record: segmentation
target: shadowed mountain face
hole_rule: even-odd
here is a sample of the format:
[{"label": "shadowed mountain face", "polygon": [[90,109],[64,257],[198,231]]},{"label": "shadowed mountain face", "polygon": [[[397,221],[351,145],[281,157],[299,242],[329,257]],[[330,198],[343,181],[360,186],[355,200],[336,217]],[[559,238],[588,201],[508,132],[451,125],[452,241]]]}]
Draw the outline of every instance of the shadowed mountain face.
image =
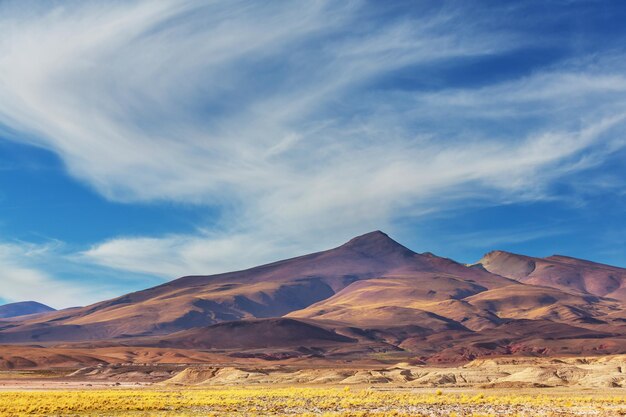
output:
[{"label": "shadowed mountain face", "polygon": [[299,351],[346,355],[349,350],[358,356],[383,351],[406,352],[426,358],[467,358],[491,354],[575,353],[580,352],[617,353],[626,347],[626,311],[622,304],[622,283],[626,273],[623,269],[565,257],[533,258],[501,252],[488,253],[478,265],[468,266],[429,253],[417,254],[377,231],[356,238],[337,248],[241,271],[209,276],[188,276],[148,289],[89,306],[0,323],[0,343],[56,343],[85,342],[196,349],[246,350],[294,348]]},{"label": "shadowed mountain face", "polygon": [[312,344],[318,346],[355,342],[356,340],[336,333],[327,329],[297,320],[285,318],[275,318],[271,319],[260,319],[225,322],[207,327],[197,328],[175,333],[161,340],[159,344],[163,346],[169,346],[206,349],[211,348],[249,348],[294,347]]},{"label": "shadowed mountain face", "polygon": [[32,301],[26,301],[24,302],[18,302],[4,305],[0,306],[0,318],[8,318],[17,317],[34,314],[50,312],[55,310],[55,309],[40,303]]}]

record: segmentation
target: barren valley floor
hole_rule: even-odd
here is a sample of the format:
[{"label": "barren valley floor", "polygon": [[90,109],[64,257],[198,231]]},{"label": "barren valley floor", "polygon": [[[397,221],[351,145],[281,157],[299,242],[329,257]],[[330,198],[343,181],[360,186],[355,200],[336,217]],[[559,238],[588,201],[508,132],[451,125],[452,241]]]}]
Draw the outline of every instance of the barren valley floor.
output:
[{"label": "barren valley floor", "polygon": [[449,417],[470,416],[474,417],[509,416],[617,416],[626,414],[626,396],[623,389],[604,390],[554,389],[495,389],[479,390],[470,388],[460,389],[449,389],[353,386],[349,387],[324,386],[295,388],[266,386],[248,387],[231,387],[173,388],[157,387],[141,388],[122,386],[109,388],[95,387],[64,389],[0,391],[0,415],[5,416],[210,416],[214,417],[239,416],[312,416],[341,417],[426,416]]},{"label": "barren valley floor", "polygon": [[244,416],[405,417],[491,417],[500,416],[523,417],[613,416],[626,415],[626,389],[621,375],[623,356],[605,358],[517,359],[508,358],[481,360],[457,366],[437,367],[400,364],[384,367],[333,367],[297,368],[292,365],[279,364],[271,366],[266,364],[231,366],[220,368],[208,365],[162,365],[146,366],[126,365],[91,367],[80,369],[17,370],[0,372],[0,416],[207,416],[211,417]]}]

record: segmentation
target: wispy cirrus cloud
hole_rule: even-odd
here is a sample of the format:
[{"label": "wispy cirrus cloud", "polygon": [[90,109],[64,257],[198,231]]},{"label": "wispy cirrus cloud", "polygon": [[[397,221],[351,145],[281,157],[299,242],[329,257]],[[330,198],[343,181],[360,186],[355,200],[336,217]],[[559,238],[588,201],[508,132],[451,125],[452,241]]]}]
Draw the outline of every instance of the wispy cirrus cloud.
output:
[{"label": "wispy cirrus cloud", "polygon": [[[0,123],[16,133],[12,138],[54,151],[65,163],[70,174],[110,199],[131,204],[169,201],[215,208],[222,212],[218,228],[189,235],[115,236],[79,254],[83,261],[123,270],[169,276],[237,268],[332,245],[368,229],[392,228],[396,218],[455,208],[468,198],[490,201],[528,201],[555,197],[550,190],[552,182],[600,163],[623,145],[626,84],[620,50],[601,57],[614,65],[598,67],[597,58],[567,59],[505,79],[462,85],[428,78],[482,59],[563,41],[495,25],[493,21],[510,19],[513,8],[497,8],[490,14],[474,13],[457,5],[429,8],[410,14],[373,13],[373,3],[354,2],[254,3],[237,1],[220,3],[165,1],[161,2],[101,3],[24,7],[18,2],[3,5],[0,20]],[[397,81],[408,74],[414,86]]]},{"label": "wispy cirrus cloud", "polygon": [[1,285],[0,294],[5,301],[10,302],[31,300],[45,303],[57,308],[76,306],[86,303],[98,301],[101,297],[115,294],[111,290],[88,282],[80,282],[64,280],[47,270],[46,263],[50,261],[50,257],[59,257],[62,252],[58,242],[51,242],[39,244],[34,244],[22,242],[0,242],[0,255]]}]

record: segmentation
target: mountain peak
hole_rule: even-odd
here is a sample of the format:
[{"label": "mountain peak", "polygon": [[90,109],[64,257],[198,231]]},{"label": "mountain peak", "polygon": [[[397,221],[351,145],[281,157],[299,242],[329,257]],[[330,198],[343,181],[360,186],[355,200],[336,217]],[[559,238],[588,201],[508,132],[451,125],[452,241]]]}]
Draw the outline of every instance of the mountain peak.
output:
[{"label": "mountain peak", "polygon": [[502,256],[522,256],[513,253],[502,250],[492,250],[484,255],[483,258],[492,258]]},{"label": "mountain peak", "polygon": [[535,260],[532,257],[502,250],[494,250],[485,254],[477,263],[486,264],[497,262],[502,262],[523,261],[525,262]]},{"label": "mountain peak", "polygon": [[357,241],[372,240],[392,240],[388,235],[380,230],[374,230],[376,231],[369,232],[362,235],[357,236],[351,239],[348,243]]},{"label": "mountain peak", "polygon": [[385,233],[379,230],[377,230],[355,237],[340,247],[374,255],[382,255],[392,253],[399,253],[411,255],[415,254],[414,252],[392,239]]},{"label": "mountain peak", "polygon": [[7,304],[0,306],[0,318],[8,318],[17,317],[25,315],[35,314],[39,313],[55,311],[55,309],[40,303],[33,301],[22,301],[24,302],[19,302]]},{"label": "mountain peak", "polygon": [[476,264],[480,264],[485,269],[490,272],[510,278],[518,280],[525,278],[535,270],[536,266],[535,260],[530,257],[500,250],[494,250],[484,255],[482,259]]}]

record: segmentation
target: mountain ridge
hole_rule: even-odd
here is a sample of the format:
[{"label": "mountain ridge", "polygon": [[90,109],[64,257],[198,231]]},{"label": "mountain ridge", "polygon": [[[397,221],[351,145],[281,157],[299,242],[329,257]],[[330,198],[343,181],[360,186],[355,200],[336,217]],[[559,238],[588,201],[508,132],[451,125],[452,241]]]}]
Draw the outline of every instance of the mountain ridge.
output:
[{"label": "mountain ridge", "polygon": [[[538,258],[492,250],[476,264],[466,265],[427,252],[417,253],[397,242],[381,231],[374,231],[354,238],[335,248],[238,271],[206,276],[186,276],[160,285],[81,308],[49,313],[0,324],[0,344],[23,343],[80,346],[118,345],[151,348],[216,349],[230,355],[259,355],[270,358],[313,354],[324,357],[348,357],[359,361],[377,352],[394,352],[432,362],[497,354],[548,354],[555,351],[613,353],[626,352],[626,310],[621,299],[607,296],[620,295],[622,281],[612,276],[626,277],[626,270],[573,258]],[[604,288],[591,286],[596,277],[603,278]],[[610,289],[611,279],[619,284]]]},{"label": "mountain ridge", "polygon": [[490,272],[526,283],[530,284],[550,287],[568,291],[575,291],[603,297],[614,298],[622,302],[626,302],[626,269],[582,259],[561,255],[553,255],[542,258],[527,256],[504,251],[493,251],[486,254],[478,263]]}]

